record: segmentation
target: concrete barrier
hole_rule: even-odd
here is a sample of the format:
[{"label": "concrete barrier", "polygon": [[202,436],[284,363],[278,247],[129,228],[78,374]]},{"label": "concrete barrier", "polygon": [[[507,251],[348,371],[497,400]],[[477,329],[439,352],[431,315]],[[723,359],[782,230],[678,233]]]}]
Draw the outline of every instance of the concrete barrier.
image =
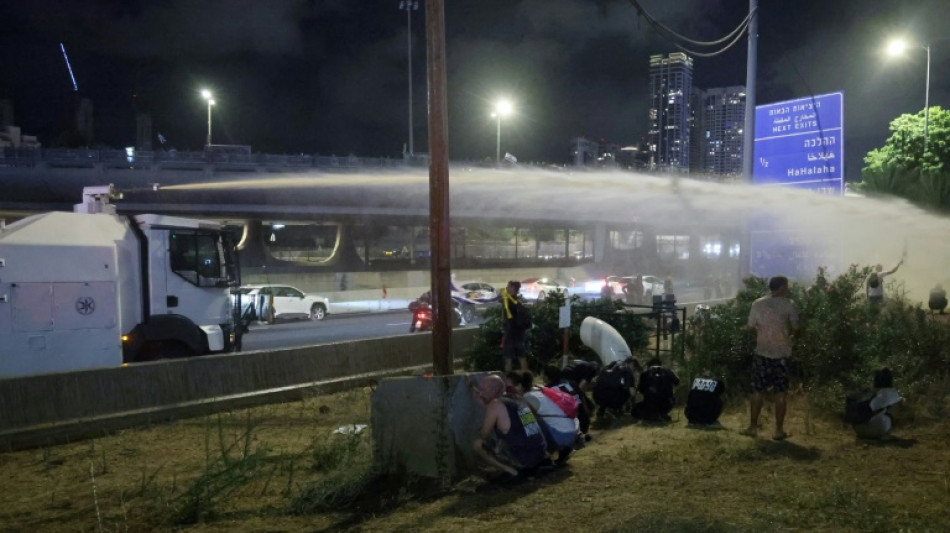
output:
[{"label": "concrete barrier", "polygon": [[[12,449],[77,439],[116,429],[175,418],[202,415],[218,411],[266,403],[298,399],[308,394],[361,385],[381,377],[432,370],[431,335],[415,334],[269,351],[250,352],[138,364],[123,367],[10,379],[0,382],[0,449]],[[474,340],[477,329],[453,330],[453,358],[457,358]]]},{"label": "concrete barrier", "polygon": [[407,473],[440,480],[447,483],[457,480],[475,469],[477,462],[472,445],[479,433],[485,410],[469,389],[469,378],[479,380],[483,374],[431,377],[401,377],[382,380],[372,394],[372,421],[375,463],[380,472],[395,474]]}]

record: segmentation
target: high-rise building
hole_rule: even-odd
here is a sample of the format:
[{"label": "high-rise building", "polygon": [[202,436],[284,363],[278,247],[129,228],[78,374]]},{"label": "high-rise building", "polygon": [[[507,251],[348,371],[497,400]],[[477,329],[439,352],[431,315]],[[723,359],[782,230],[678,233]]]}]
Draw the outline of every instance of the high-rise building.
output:
[{"label": "high-rise building", "polygon": [[667,56],[659,55],[650,55],[650,92],[651,104],[649,114],[650,122],[649,139],[651,155],[651,166],[655,168],[687,172],[690,165],[690,106],[692,90],[693,63],[692,58],[683,53],[672,53]]},{"label": "high-rise building", "polygon": [[746,96],[744,85],[695,91],[694,99],[694,133],[693,137],[694,151],[694,159],[691,163],[691,170],[695,173],[724,177],[741,175],[742,171],[743,149],[743,134]]}]

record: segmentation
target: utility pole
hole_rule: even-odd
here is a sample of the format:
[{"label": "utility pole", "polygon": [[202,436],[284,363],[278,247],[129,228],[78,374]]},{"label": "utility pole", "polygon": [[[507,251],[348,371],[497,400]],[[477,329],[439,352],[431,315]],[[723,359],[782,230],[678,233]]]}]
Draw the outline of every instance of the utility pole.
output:
[{"label": "utility pole", "polygon": [[750,0],[749,5],[751,17],[747,28],[748,36],[747,70],[746,83],[746,98],[743,140],[743,177],[746,182],[751,183],[753,179],[754,157],[754,135],[755,121],[756,87],[757,44],[758,16],[757,10],[758,0]]},{"label": "utility pole", "polygon": [[445,32],[443,0],[426,0],[427,68],[429,103],[429,118],[430,250],[430,267],[433,320],[432,344],[434,370],[437,375],[452,375],[451,354],[451,338],[452,296],[450,286],[451,267],[450,262],[450,233],[447,102],[446,77]]}]

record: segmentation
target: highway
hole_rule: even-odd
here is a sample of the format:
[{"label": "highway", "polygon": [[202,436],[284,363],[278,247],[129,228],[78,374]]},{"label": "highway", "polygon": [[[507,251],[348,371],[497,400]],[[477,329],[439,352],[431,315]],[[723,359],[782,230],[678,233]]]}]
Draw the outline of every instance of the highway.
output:
[{"label": "highway", "polygon": [[[278,349],[361,339],[385,337],[395,335],[408,334],[411,313],[407,310],[380,313],[332,314],[322,321],[313,321],[305,319],[296,319],[280,320],[271,325],[255,322],[250,325],[250,331],[243,337],[243,351]],[[704,301],[702,288],[683,288],[677,298],[682,302]],[[596,295],[584,295],[585,299]]]},{"label": "highway", "polygon": [[411,313],[407,310],[403,312],[392,312],[365,314],[339,315],[329,315],[324,321],[296,320],[281,320],[271,325],[252,323],[249,332],[243,337],[243,351],[278,349],[361,339],[384,337],[409,333]]}]

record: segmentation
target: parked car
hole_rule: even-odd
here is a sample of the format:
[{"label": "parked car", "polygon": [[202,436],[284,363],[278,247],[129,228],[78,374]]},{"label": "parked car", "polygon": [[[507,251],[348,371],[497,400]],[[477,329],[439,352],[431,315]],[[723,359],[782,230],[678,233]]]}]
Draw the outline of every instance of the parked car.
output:
[{"label": "parked car", "polygon": [[[319,295],[306,293],[294,287],[286,285],[273,285],[266,284],[242,286],[238,290],[241,300],[242,314],[250,311],[260,320],[266,320],[269,314],[268,306],[273,295],[273,312],[274,318],[308,318],[312,320],[322,320],[327,316],[330,306],[329,299]],[[232,299],[237,299],[237,295],[232,294]]]},{"label": "parked car", "polygon": [[554,291],[562,292],[569,296],[570,292],[569,285],[561,281],[547,278],[529,278],[522,281],[521,289],[520,293],[525,300],[530,301],[540,301],[544,300],[548,292]]}]

